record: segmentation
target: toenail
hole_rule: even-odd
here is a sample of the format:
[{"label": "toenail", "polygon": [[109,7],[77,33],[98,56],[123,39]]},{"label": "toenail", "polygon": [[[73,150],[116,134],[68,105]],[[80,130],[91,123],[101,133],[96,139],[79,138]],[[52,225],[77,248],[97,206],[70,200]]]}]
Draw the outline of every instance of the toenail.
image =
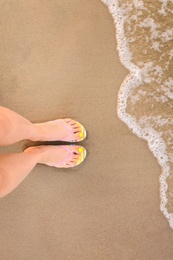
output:
[{"label": "toenail", "polygon": [[81,154],[83,151],[83,150],[80,146],[80,148],[78,148],[78,150]]},{"label": "toenail", "polygon": [[81,131],[79,134],[79,137],[83,138],[81,137],[83,137],[83,133]]}]

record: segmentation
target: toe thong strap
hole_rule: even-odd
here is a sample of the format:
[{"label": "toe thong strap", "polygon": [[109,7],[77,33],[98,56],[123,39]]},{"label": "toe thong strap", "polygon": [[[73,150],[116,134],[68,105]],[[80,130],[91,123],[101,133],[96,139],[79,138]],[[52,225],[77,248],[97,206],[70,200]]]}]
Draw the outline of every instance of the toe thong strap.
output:
[{"label": "toe thong strap", "polygon": [[63,141],[68,141],[70,136],[73,134],[73,131],[67,126],[62,123],[58,122],[58,120],[55,120],[56,123],[62,126],[71,133],[67,136],[67,137],[62,140]]},{"label": "toe thong strap", "polygon": [[56,164],[51,165],[51,166],[55,166],[56,167],[60,165],[64,162],[68,160],[71,156],[73,153],[71,150],[63,146],[59,146],[61,147],[65,150],[69,152],[71,154],[67,155],[67,157],[58,163]]}]

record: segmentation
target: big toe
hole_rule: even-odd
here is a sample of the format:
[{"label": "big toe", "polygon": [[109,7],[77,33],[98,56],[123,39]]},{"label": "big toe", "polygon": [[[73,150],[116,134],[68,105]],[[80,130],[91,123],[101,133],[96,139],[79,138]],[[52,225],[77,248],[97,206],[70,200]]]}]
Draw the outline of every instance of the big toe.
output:
[{"label": "big toe", "polygon": [[62,146],[60,147],[69,152],[68,156],[65,158],[60,162],[51,166],[62,168],[69,168],[74,167],[82,163],[84,160],[86,156],[86,152],[87,153],[85,148],[81,146],[77,146],[69,145],[67,146]]}]

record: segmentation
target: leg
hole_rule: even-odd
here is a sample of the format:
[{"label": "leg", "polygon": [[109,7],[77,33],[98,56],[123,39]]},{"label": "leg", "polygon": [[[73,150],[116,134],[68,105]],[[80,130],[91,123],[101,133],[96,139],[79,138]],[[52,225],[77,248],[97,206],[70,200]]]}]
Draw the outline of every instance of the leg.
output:
[{"label": "leg", "polygon": [[29,121],[20,115],[4,107],[0,107],[0,145],[8,145],[19,141],[25,139],[29,139],[35,141],[39,138],[39,131],[38,127],[33,124]]},{"label": "leg", "polygon": [[26,149],[23,153],[13,154],[4,154],[0,155],[0,197],[3,197],[15,189],[25,178],[31,171],[37,163],[40,163],[54,166],[60,168],[67,168],[75,166],[79,164],[84,160],[85,156],[85,149],[80,146],[72,146],[68,145],[64,150],[63,146],[42,146],[30,147]]},{"label": "leg", "polygon": [[29,153],[20,153],[16,154],[1,154],[0,157],[0,198],[3,197],[9,193],[13,190],[19,185],[35,166],[39,160],[41,158],[40,157],[39,153],[33,153],[35,154]]},{"label": "leg", "polygon": [[70,140],[77,141],[82,141],[86,136],[86,132],[83,126],[77,122],[71,119],[60,119],[40,124],[33,124],[29,121],[20,115],[4,107],[0,107],[0,145],[8,145],[24,139],[28,139],[34,141],[50,141],[61,140],[72,141]]}]

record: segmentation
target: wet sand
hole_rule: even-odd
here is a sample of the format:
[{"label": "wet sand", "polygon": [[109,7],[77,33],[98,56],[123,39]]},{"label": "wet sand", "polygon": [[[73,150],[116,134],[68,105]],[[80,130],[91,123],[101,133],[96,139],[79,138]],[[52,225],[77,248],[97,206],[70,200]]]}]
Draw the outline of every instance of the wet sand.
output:
[{"label": "wet sand", "polygon": [[[117,118],[117,96],[119,88],[123,80],[128,73],[120,63],[116,49],[115,30],[112,18],[104,4],[98,0],[30,1],[1,1],[1,12],[0,77],[1,81],[0,104],[9,108],[21,114],[33,122],[42,122],[56,118],[71,117],[84,124],[88,132],[88,138],[82,143],[88,151],[88,157],[82,165],[73,169],[67,170],[53,168],[38,164],[28,177],[10,194],[0,200],[0,253],[2,259],[26,260],[83,259],[140,260],[173,259],[173,232],[169,227],[168,223],[160,211],[159,178],[161,171],[160,167],[148,148],[146,142],[133,135],[126,126]],[[1,149],[0,152],[20,152],[27,146],[33,144],[27,140]]]}]

